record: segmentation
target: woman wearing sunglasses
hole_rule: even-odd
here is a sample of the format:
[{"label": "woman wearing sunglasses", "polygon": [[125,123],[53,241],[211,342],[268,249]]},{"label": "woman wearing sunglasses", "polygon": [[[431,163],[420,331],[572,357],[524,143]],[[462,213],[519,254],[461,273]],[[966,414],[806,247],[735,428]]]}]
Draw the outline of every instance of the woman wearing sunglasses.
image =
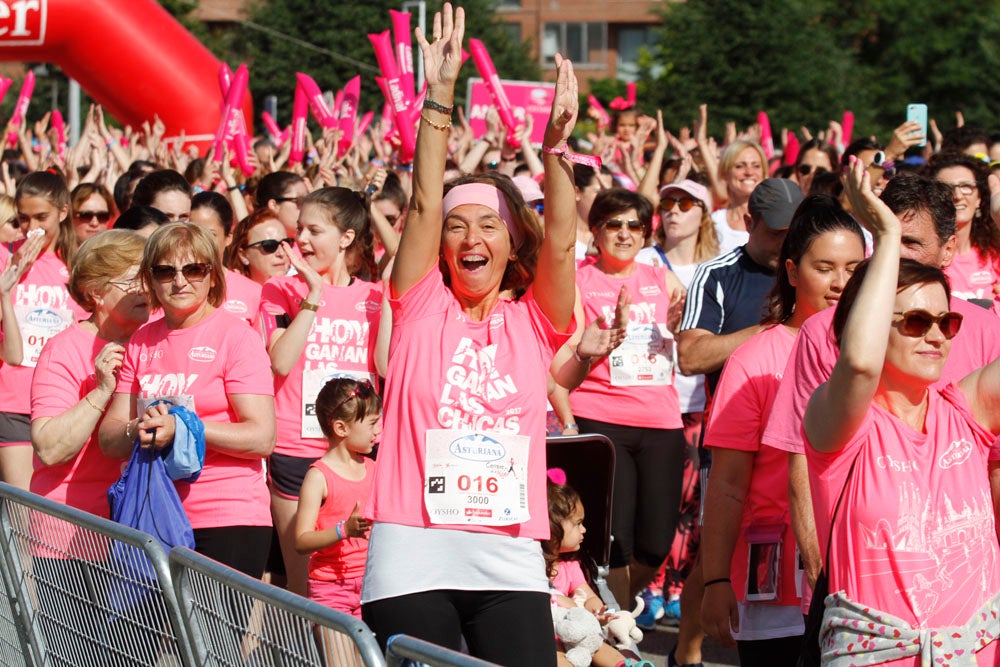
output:
[{"label": "woman wearing sunglasses", "polygon": [[[289,590],[303,595],[307,592],[308,556],[296,552],[294,520],[300,488],[309,466],[326,452],[328,445],[315,415],[316,396],[330,377],[348,377],[377,383],[374,349],[383,294],[375,284],[351,276],[350,264],[353,253],[370,257],[372,242],[370,208],[363,194],[339,186],[316,190],[304,199],[298,223],[297,243],[302,256],[294,255],[288,242],[282,241],[281,250],[297,271],[296,275],[274,277],[264,285],[261,297],[261,314],[274,377],[278,440],[268,466],[271,508],[283,555]],[[257,250],[247,248],[246,253],[264,252],[265,240]]]},{"label": "woman wearing sunglasses", "polygon": [[737,348],[727,360],[713,398],[712,415],[703,440],[712,452],[712,470],[706,494],[702,548],[704,580],[708,582],[702,604],[702,628],[723,645],[738,645],[741,665],[796,665],[802,642],[803,626],[796,568],[796,548],[788,504],[788,457],[783,451],[760,444],[779,383],[800,326],[809,317],[836,304],[856,265],[864,259],[865,243],[860,227],[832,196],[813,196],[804,200],[793,217],[781,251],[775,285],[768,298],[768,313],[762,323],[768,327]]},{"label": "woman wearing sunglasses", "polygon": [[808,196],[810,192],[811,185],[814,178],[818,174],[833,171],[833,165],[839,164],[836,149],[831,145],[818,139],[812,139],[801,146],[795,165],[792,178],[798,183],[803,193]]},{"label": "woman wearing sunglasses", "polygon": [[290,265],[290,261],[282,242],[291,247],[294,243],[294,238],[286,236],[285,228],[275,213],[268,208],[259,209],[239,222],[233,230],[231,243],[226,247],[224,263],[229,270],[238,272],[261,285],[273,277],[287,275]]},{"label": "woman wearing sunglasses", "polygon": [[595,262],[582,264],[576,275],[587,323],[602,315],[609,319],[621,289],[626,289],[631,301],[626,341],[607,357],[592,361],[587,378],[569,397],[580,432],[605,434],[615,445],[616,461],[612,517],[611,588],[617,600],[627,603],[650,582],[669,551],[680,504],[681,485],[686,453],[678,394],[674,384],[673,330],[679,322],[684,300],[684,288],[668,268],[638,263],[636,257],[651,235],[652,205],[644,196],[619,187],[599,192],[590,210],[589,223],[599,252]]},{"label": "woman wearing sunglasses", "polygon": [[554,665],[556,655],[545,568],[539,542],[548,535],[545,465],[545,403],[548,365],[573,328],[575,210],[566,142],[576,122],[579,95],[571,63],[557,55],[556,91],[543,143],[545,231],[508,177],[492,174],[463,177],[443,186],[455,84],[461,65],[464,12],[447,3],[434,19],[432,44],[417,30],[428,86],[417,137],[412,204],[389,281],[392,327],[388,353],[385,424],[371,501],[364,514],[373,520],[361,612],[381,643],[400,631],[457,650],[464,636],[472,655],[505,665]]},{"label": "woman wearing sunglasses", "polygon": [[81,183],[71,192],[71,201],[72,223],[78,245],[98,232],[109,228],[109,222],[112,218],[113,204],[113,199],[111,195],[103,186],[93,183]]},{"label": "woman wearing sunglasses", "polygon": [[110,457],[125,458],[137,446],[161,448],[172,444],[176,430],[175,417],[169,413],[169,404],[182,405],[194,412],[204,425],[206,452],[202,473],[196,482],[175,483],[194,532],[196,550],[253,577],[262,576],[272,531],[268,494],[263,471],[263,459],[273,450],[275,435],[273,383],[267,355],[259,336],[245,322],[221,308],[225,298],[225,273],[218,261],[215,242],[207,230],[188,223],[168,223],[155,231],[146,244],[139,271],[151,308],[162,307],[164,317],[139,328],[126,347],[115,393],[99,431],[101,449]]},{"label": "woman wearing sunglasses", "polygon": [[284,171],[278,171],[265,175],[258,184],[255,195],[256,201],[256,209],[267,208],[275,214],[285,227],[285,236],[294,237],[302,203],[309,190],[305,180],[299,175]]},{"label": "woman wearing sunglasses", "polygon": [[900,258],[901,224],[895,215],[871,191],[870,177],[857,160],[852,160],[846,186],[854,212],[876,237],[873,258],[859,267],[842,294],[832,325],[841,352],[828,381],[814,392],[805,414],[806,455],[821,553],[829,553],[826,569],[831,593],[826,599],[819,644],[825,662],[899,665],[942,664],[963,655],[976,657],[962,664],[995,665],[996,661],[997,614],[1000,603],[1000,560],[988,470],[992,445],[1000,429],[1000,363],[996,361],[941,389],[934,388],[962,322],[961,314],[949,312],[949,284],[941,270]]}]

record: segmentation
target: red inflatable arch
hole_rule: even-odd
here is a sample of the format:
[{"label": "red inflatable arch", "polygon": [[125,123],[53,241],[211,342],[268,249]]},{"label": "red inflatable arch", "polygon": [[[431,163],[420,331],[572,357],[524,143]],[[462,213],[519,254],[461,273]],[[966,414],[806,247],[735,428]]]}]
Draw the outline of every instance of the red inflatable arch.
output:
[{"label": "red inflatable arch", "polygon": [[[154,0],[0,0],[0,60],[52,62],[60,67],[120,122],[137,127],[157,113],[167,127],[167,136],[173,136],[184,130],[187,136],[203,141],[212,137],[219,123],[222,99],[218,84],[219,61]],[[244,111],[252,128],[251,98],[247,95]],[[8,95],[17,95],[16,83]]]}]

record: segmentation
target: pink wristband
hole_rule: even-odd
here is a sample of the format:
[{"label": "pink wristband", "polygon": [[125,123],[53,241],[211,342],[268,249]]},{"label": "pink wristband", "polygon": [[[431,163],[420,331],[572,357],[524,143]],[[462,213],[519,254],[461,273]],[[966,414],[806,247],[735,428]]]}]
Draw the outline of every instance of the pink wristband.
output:
[{"label": "pink wristband", "polygon": [[560,157],[564,157],[571,162],[592,167],[599,170],[602,165],[601,158],[597,156],[570,152],[565,144],[559,149],[547,146],[543,143],[541,149],[543,153]]}]

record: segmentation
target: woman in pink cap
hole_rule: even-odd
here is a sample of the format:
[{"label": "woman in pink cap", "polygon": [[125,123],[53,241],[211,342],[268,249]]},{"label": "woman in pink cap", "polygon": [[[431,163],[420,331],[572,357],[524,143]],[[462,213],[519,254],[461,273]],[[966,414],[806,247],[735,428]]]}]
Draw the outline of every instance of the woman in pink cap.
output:
[{"label": "woman in pink cap", "polygon": [[575,214],[571,166],[565,144],[574,126],[578,111],[577,86],[571,63],[557,56],[558,85],[544,142],[546,223],[544,233],[510,179],[491,175],[462,178],[442,187],[456,78],[460,68],[465,13],[447,3],[434,20],[432,44],[418,31],[428,85],[417,138],[413,198],[388,287],[393,318],[385,388],[385,425],[372,497],[364,511],[373,522],[362,601],[362,615],[382,643],[400,631],[457,650],[464,636],[472,655],[505,665],[555,665],[555,649],[544,560],[538,541],[548,537],[545,461],[545,402],[549,362],[573,330]]}]

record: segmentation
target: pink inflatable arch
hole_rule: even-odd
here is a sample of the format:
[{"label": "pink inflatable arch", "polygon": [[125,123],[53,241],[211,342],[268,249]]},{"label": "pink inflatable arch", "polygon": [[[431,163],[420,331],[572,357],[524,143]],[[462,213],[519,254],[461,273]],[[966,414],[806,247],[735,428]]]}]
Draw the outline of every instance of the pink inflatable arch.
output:
[{"label": "pink inflatable arch", "polygon": [[[137,127],[157,113],[167,127],[167,136],[176,136],[181,130],[199,143],[209,140],[218,126],[223,98],[218,83],[219,61],[154,0],[0,0],[0,61],[49,61],[59,66],[120,122]],[[250,98],[247,94],[244,112],[252,128],[252,112]]]}]

